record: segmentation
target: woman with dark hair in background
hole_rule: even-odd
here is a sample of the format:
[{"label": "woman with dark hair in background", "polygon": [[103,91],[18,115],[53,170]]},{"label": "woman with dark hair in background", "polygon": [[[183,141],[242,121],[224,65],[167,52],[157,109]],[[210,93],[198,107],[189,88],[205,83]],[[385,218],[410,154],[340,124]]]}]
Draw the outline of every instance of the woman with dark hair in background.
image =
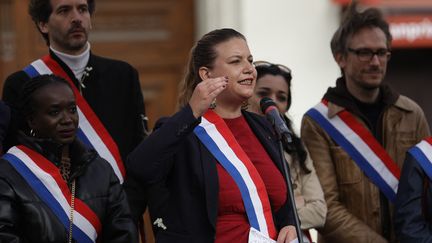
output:
[{"label": "woman with dark hair in background", "polygon": [[3,157],[0,161],[0,242],[43,242],[47,243],[62,242],[109,242],[114,243],[137,242],[137,233],[130,215],[127,199],[118,179],[109,163],[103,159],[93,150],[89,150],[77,139],[78,113],[74,93],[66,80],[54,75],[42,75],[33,78],[24,85],[20,100],[21,110],[31,130],[20,133],[18,140],[20,145],[12,147]]},{"label": "woman with dark hair in background", "polygon": [[314,168],[313,163],[299,137],[293,131],[292,122],[286,115],[291,105],[292,96],[291,93],[291,81],[292,77],[291,70],[287,67],[283,65],[270,63],[265,61],[258,61],[254,63],[257,71],[257,82],[254,93],[250,100],[250,111],[261,114],[260,103],[261,99],[265,97],[271,98],[276,104],[280,113],[283,117],[288,128],[293,132],[292,136],[294,148],[289,150],[285,145],[284,155],[289,165],[292,180],[296,205],[301,225],[301,229],[305,230],[320,227],[324,225],[327,211],[326,203],[324,198],[324,194]]},{"label": "woman with dark hair in background", "polygon": [[[243,35],[232,29],[218,29],[208,33],[201,38],[192,49],[186,76],[181,85],[179,100],[180,110],[169,118],[162,119],[157,122],[155,131],[130,154],[128,161],[128,180],[136,180],[141,187],[148,188],[162,183],[167,192],[150,196],[149,208],[156,227],[156,242],[213,243],[237,242],[241,243],[252,242],[258,238],[271,239],[286,243],[290,242],[296,238],[292,212],[287,195],[286,182],[281,172],[283,165],[278,153],[277,144],[272,132],[270,124],[262,117],[242,109],[252,95],[256,79],[256,74],[251,53]],[[152,211],[152,196],[164,198],[156,211]],[[138,208],[135,201],[130,197],[132,209]]]}]

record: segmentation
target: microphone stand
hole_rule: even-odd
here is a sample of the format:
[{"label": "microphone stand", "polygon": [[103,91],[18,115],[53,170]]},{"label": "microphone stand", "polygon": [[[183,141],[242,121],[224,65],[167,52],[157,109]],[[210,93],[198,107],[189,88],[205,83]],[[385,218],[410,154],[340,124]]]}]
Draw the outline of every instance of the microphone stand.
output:
[{"label": "microphone stand", "polygon": [[293,210],[293,214],[295,222],[295,226],[297,235],[297,238],[299,243],[303,243],[303,236],[302,231],[300,227],[300,223],[295,203],[295,199],[294,194],[291,177],[290,170],[284,156],[283,141],[286,143],[287,147],[289,147],[291,139],[292,138],[287,138],[287,134],[280,134],[276,132],[278,141],[280,158],[282,162],[283,166],[283,171],[287,186],[290,204]]}]

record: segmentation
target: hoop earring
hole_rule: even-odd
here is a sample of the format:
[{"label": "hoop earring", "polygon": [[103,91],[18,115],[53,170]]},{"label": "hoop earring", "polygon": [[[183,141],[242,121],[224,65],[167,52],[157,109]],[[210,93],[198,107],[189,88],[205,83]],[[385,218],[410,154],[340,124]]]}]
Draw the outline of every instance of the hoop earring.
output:
[{"label": "hoop earring", "polygon": [[216,104],[216,97],[212,102],[209,107],[211,109],[215,109],[217,105]]},{"label": "hoop earring", "polygon": [[249,106],[248,100],[246,100],[242,102],[241,109],[243,110],[247,110]]}]

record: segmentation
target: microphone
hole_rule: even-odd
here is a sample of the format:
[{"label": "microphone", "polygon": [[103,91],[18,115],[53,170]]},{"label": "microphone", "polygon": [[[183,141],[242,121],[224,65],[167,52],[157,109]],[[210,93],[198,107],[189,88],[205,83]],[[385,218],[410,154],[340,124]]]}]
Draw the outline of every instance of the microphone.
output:
[{"label": "microphone", "polygon": [[285,138],[287,143],[291,143],[292,141],[291,132],[286,125],[286,124],[281,115],[276,105],[276,103],[270,98],[266,97],[262,99],[261,98],[260,104],[261,110],[265,115],[267,119],[273,126],[277,134],[280,138]]}]

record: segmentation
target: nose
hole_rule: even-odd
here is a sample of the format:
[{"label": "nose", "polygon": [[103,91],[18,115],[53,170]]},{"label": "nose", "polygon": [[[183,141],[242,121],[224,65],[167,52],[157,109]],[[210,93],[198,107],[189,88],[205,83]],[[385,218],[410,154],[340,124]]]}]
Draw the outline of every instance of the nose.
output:
[{"label": "nose", "polygon": [[268,95],[268,98],[272,99],[274,102],[278,101],[276,99],[276,94],[272,93],[273,94]]},{"label": "nose", "polygon": [[69,112],[65,111],[66,112],[62,112],[62,116],[60,122],[63,124],[68,124],[72,122],[73,121],[71,113],[70,115]]},{"label": "nose", "polygon": [[380,60],[377,54],[373,54],[373,55],[370,61],[370,64],[375,65],[380,65]]},{"label": "nose", "polygon": [[72,22],[79,23],[83,22],[82,21],[81,19],[82,17],[82,16],[79,10],[80,9],[74,8],[71,12],[71,16]]},{"label": "nose", "polygon": [[246,66],[245,64],[244,72],[248,74],[252,74],[255,70],[255,65],[254,67],[253,63],[247,62]]}]

